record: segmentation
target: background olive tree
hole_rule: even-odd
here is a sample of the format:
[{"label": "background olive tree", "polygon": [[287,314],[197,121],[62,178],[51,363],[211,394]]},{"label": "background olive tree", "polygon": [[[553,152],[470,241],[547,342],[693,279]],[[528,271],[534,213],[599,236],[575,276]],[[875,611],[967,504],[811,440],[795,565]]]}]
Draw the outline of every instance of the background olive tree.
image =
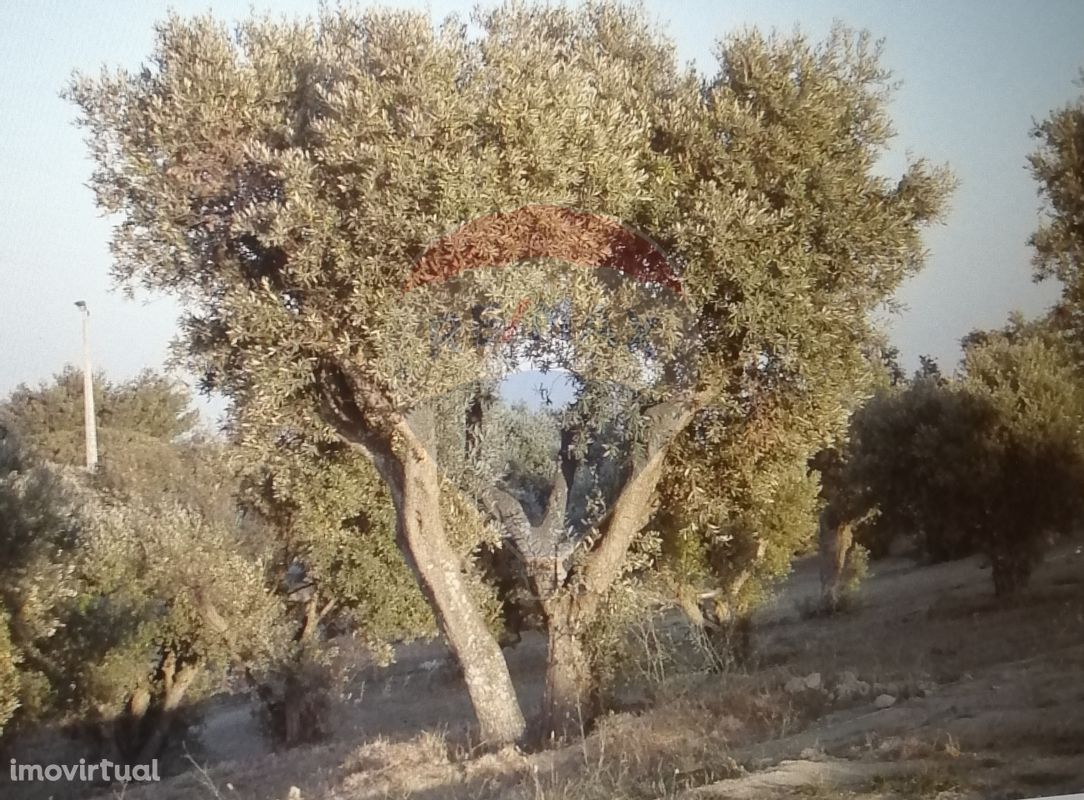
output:
[{"label": "background olive tree", "polygon": [[264,707],[267,726],[276,739],[288,745],[318,738],[327,730],[328,716],[343,676],[334,667],[336,652],[335,635],[348,633],[361,640],[381,663],[392,655],[388,644],[435,632],[432,615],[394,542],[394,511],[385,488],[369,462],[340,443],[311,441],[296,437],[282,437],[277,448],[260,452],[255,462],[246,448],[238,448],[233,455],[242,476],[238,502],[251,536],[266,553],[266,582],[284,602],[290,644],[266,668],[247,670]]},{"label": "background olive tree", "polygon": [[[1049,116],[1035,125],[1031,134],[1039,144],[1029,158],[1029,165],[1043,203],[1044,219],[1029,241],[1035,251],[1033,258],[1034,276],[1036,280],[1055,278],[1061,282],[1062,292],[1061,301],[1054,313],[1055,322],[1076,334],[1078,341],[1084,326],[1081,310],[1084,305],[1084,94],[1073,102],[1051,112]],[[1084,86],[1084,72],[1079,83]]]},{"label": "background olive tree", "polygon": [[[168,442],[198,433],[199,413],[192,408],[189,392],[176,381],[164,375],[146,371],[128,381],[117,383],[111,381],[100,371],[95,376],[94,387],[96,418],[103,453],[122,453],[137,435]],[[59,464],[78,466],[85,462],[83,432],[83,377],[81,371],[69,365],[51,379],[36,386],[20,385],[6,399],[0,409],[0,422],[21,433],[27,445],[42,459]]]},{"label": "background olive tree", "polygon": [[1002,330],[972,332],[963,341],[964,355],[956,377],[944,377],[935,363],[923,358],[921,371],[906,385],[884,389],[852,419],[846,474],[855,508],[879,506],[885,513],[865,532],[876,551],[900,533],[917,534],[924,555],[936,560],[985,551],[991,559],[996,593],[1006,595],[1022,587],[1052,534],[1073,532],[1080,523],[1084,411],[1081,377],[1081,311],[1084,240],[1084,101],[1078,99],[1036,124],[1031,133],[1039,145],[1028,159],[1046,213],[1031,239],[1035,280],[1058,278],[1062,289],[1060,301],[1046,318],[1029,322],[1014,314]]},{"label": "background olive tree", "polygon": [[944,378],[930,363],[907,384],[882,390],[856,413],[852,421],[842,481],[848,488],[850,514],[877,507],[880,516],[862,534],[884,543],[901,534],[916,535],[921,553],[934,561],[985,553],[991,561],[995,593],[1006,596],[1022,588],[1052,535],[1071,533],[1080,522],[1084,467],[1084,392],[1073,351],[1062,335],[1043,323],[1026,324],[1016,318],[1005,330],[971,333],[965,341],[964,357],[956,377]]},{"label": "background olive tree", "polygon": [[105,754],[133,761],[158,756],[173,732],[182,703],[222,687],[229,668],[240,662],[254,667],[277,657],[282,648],[282,616],[276,596],[265,586],[261,554],[242,528],[233,498],[236,488],[222,443],[195,435],[189,395],[183,387],[149,372],[121,385],[100,380],[102,417],[109,420],[99,468],[93,475],[74,465],[82,462],[82,397],[71,389],[73,371],[69,369],[37,388],[20,387],[0,407],[6,434],[0,473],[0,531],[4,554],[2,595],[20,689],[18,722],[78,723],[95,731]]}]

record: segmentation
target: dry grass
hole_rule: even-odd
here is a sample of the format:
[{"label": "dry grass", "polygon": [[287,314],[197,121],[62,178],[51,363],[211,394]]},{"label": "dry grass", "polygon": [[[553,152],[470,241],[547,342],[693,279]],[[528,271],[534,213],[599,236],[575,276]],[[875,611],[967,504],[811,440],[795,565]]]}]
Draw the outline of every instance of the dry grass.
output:
[{"label": "dry grass", "polygon": [[[898,566],[871,581],[854,613],[801,620],[792,593],[776,605],[776,616],[763,620],[757,637],[758,657],[743,669],[706,657],[695,639],[666,620],[651,620],[633,632],[642,642],[643,659],[629,668],[623,707],[638,709],[604,716],[589,736],[560,748],[527,754],[513,750],[482,754],[473,747],[463,721],[470,710],[449,701],[462,687],[450,684],[389,694],[365,693],[370,715],[355,737],[260,758],[204,767],[154,787],[131,787],[124,800],[287,800],[292,785],[300,788],[300,800],[632,800],[652,798],[835,798],[857,800],[953,800],[1063,793],[1083,785],[1084,697],[1078,680],[1084,665],[1084,585],[1072,577],[1084,561],[1049,563],[1049,581],[1014,607],[988,603],[988,574],[965,563],[920,569]],[[371,722],[379,712],[428,731],[411,735],[400,730],[374,737]],[[832,699],[844,670],[870,685],[867,696]],[[418,724],[414,710],[441,703],[449,728]],[[815,672],[822,674],[821,688],[787,693],[787,679]],[[871,701],[881,691],[898,698],[892,709],[876,710]],[[511,657],[539,659],[535,651],[517,650]],[[518,679],[538,681],[541,672],[525,670]]]},{"label": "dry grass", "polygon": [[358,748],[343,764],[351,774],[341,784],[351,798],[438,798],[537,800],[625,798],[629,800],[678,797],[687,790],[742,775],[746,771],[733,754],[735,748],[756,741],[784,737],[805,725],[823,710],[812,698],[795,698],[782,690],[783,674],[773,672],[760,675],[739,674],[686,676],[686,680],[669,679],[660,687],[656,705],[642,714],[616,713],[601,718],[592,733],[572,745],[528,755],[513,751],[480,756],[444,736],[428,734],[403,742],[375,741]]}]

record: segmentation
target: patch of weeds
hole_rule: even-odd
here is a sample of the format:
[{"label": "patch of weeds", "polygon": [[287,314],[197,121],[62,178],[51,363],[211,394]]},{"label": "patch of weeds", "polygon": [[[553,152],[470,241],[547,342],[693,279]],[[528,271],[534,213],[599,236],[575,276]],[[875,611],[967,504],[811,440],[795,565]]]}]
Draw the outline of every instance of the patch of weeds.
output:
[{"label": "patch of weeds", "polygon": [[951,797],[965,790],[965,783],[956,775],[947,769],[931,767],[915,773],[905,774],[875,776],[869,783],[869,791],[887,793],[904,800],[943,800],[946,796]]}]

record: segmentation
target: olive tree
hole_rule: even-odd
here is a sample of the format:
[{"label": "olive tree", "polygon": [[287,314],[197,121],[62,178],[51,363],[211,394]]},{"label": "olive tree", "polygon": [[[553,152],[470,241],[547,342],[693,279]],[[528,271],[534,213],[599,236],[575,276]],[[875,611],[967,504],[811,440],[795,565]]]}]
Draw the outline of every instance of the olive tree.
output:
[{"label": "olive tree", "polygon": [[156,756],[166,743],[182,703],[221,686],[227,669],[241,661],[254,666],[277,656],[284,644],[278,600],[265,586],[262,564],[239,526],[230,474],[220,443],[182,436],[194,426],[187,394],[172,383],[148,374],[120,386],[102,380],[103,414],[113,421],[99,468],[93,475],[71,464],[81,462],[80,395],[66,390],[71,383],[68,371],[35,390],[22,387],[0,406],[5,424],[11,426],[0,446],[0,541],[5,557],[0,567],[0,593],[19,685],[19,720],[81,721],[101,735],[110,754],[137,761]]},{"label": "olive tree", "polygon": [[66,476],[45,465],[37,463],[11,432],[0,438],[0,551],[5,555],[0,563],[0,617],[3,623],[0,645],[0,678],[4,685],[1,720],[7,721],[18,709],[21,717],[31,719],[52,711],[53,698],[50,686],[63,685],[67,677],[48,652],[52,640],[63,628],[63,606],[78,593],[74,567],[70,555],[78,534],[77,517]]},{"label": "olive tree", "polygon": [[[124,450],[134,436],[170,442],[194,435],[198,430],[199,413],[191,407],[191,396],[187,389],[167,376],[146,370],[128,381],[113,382],[102,372],[95,374],[94,393],[98,433],[104,458]],[[81,371],[69,365],[51,379],[36,386],[19,385],[0,406],[0,422],[20,434],[25,444],[45,460],[60,464],[79,466],[84,463],[83,416],[83,379]]]},{"label": "olive tree", "polygon": [[928,368],[905,386],[883,390],[853,416],[842,482],[848,486],[852,509],[878,508],[878,524],[891,532],[914,531],[926,556],[936,561],[982,552],[991,560],[995,593],[1006,596],[1024,587],[1049,535],[1070,532],[1080,517],[1084,462],[1081,434],[1084,417],[1084,389],[1063,336],[1044,325],[1025,325],[1016,320],[1003,330],[969,334],[959,375],[951,380]]},{"label": "olive tree", "polygon": [[999,595],[1010,594],[1024,586],[1051,536],[1069,534],[1078,526],[1084,507],[1084,381],[1079,371],[1079,353],[1061,332],[1044,323],[1026,324],[1016,317],[1003,330],[971,334],[967,340],[961,369],[963,386],[970,395],[990,408],[994,420],[986,449],[1001,467],[1000,482],[989,489],[988,516],[983,528],[982,545],[991,558],[995,588]]},{"label": "olive tree", "polygon": [[[672,45],[638,9],[603,2],[578,9],[509,5],[475,14],[475,32],[453,17],[436,26],[416,13],[330,11],[292,23],[255,17],[232,29],[215,19],[171,17],[160,25],[154,52],[142,70],[76,77],[67,93],[79,107],[96,167],[92,181],[100,206],[117,217],[113,246],[118,281],[173,292],[188,304],[182,340],[206,384],[231,398],[240,435],[272,443],[291,427],[346,442],[373,461],[395,509],[397,540],[461,666],[485,738],[496,744],[520,738],[525,726],[501,651],[472,590],[464,553],[495,534],[515,544],[543,607],[550,642],[544,726],[559,731],[589,712],[582,642],[653,511],[660,482],[689,508],[690,529],[719,543],[743,541],[755,555],[778,528],[745,504],[802,486],[804,459],[837,428],[867,372],[861,349],[875,328],[870,316],[922,262],[921,229],[940,214],[949,187],[946,173],[916,161],[898,181],[877,175],[876,161],[892,134],[886,110],[891,82],[870,39],[839,28],[824,43],[749,32],[720,41],[714,71],[703,75],[679,65]],[[546,514],[536,525],[500,485],[467,494],[437,458],[440,425],[477,425],[473,402],[451,420],[437,418],[438,401],[473,380],[487,380],[525,358],[571,372],[580,390],[554,467]],[[577,478],[601,432],[626,424],[630,433]],[[658,322],[645,331],[633,317],[645,307]],[[599,477],[608,457],[614,482],[603,492]],[[447,322],[458,345],[433,340]],[[757,478],[764,464],[780,470],[781,480]],[[712,510],[718,486],[727,497],[726,511]],[[569,520],[578,503],[591,513]]]},{"label": "olive tree", "polygon": [[289,596],[296,595],[300,602],[299,639],[304,640],[316,634],[318,626],[331,617],[338,618],[373,647],[433,631],[432,617],[394,543],[394,511],[386,490],[370,464],[354,451],[334,442],[310,449],[300,442],[282,442],[277,455],[247,470],[240,499],[242,509],[268,528],[273,583]]},{"label": "olive tree", "polygon": [[256,453],[241,446],[233,454],[243,475],[239,501],[249,535],[265,553],[266,582],[285,605],[290,642],[264,669],[251,668],[246,671],[262,701],[266,723],[271,733],[286,745],[321,737],[337,676],[331,667],[333,632],[348,632],[363,640],[380,659],[387,658],[389,642],[430,634],[434,629],[432,616],[394,542],[394,510],[376,471],[361,455],[339,442],[315,442],[297,437],[282,437],[277,448]]},{"label": "olive tree", "polygon": [[845,516],[855,516],[874,507],[881,511],[874,525],[863,533],[862,541],[876,554],[883,554],[896,536],[906,533],[916,535],[921,552],[933,562],[967,556],[980,549],[976,523],[982,519],[987,480],[984,470],[992,463],[983,458],[985,435],[992,421],[989,408],[946,379],[930,374],[918,374],[901,386],[882,389],[853,415],[838,494],[846,497]]},{"label": "olive tree", "polygon": [[276,655],[283,645],[279,600],[264,585],[262,565],[241,548],[236,531],[178,504],[147,505],[87,490],[81,494],[81,542],[74,558],[79,591],[65,618],[65,634],[54,654],[75,690],[73,709],[102,724],[121,757],[139,763],[158,756],[169,738],[183,702],[221,687],[227,669],[237,663],[254,669]]}]

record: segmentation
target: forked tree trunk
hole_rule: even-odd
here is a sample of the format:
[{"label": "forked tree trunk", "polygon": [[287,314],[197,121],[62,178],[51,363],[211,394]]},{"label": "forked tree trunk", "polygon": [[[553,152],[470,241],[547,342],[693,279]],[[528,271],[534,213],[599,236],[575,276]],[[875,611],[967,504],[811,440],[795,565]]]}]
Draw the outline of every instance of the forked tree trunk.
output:
[{"label": "forked tree trunk", "polygon": [[453,653],[459,662],[485,742],[493,746],[515,743],[524,737],[525,723],[502,651],[470,593],[464,577],[462,560],[447,541],[440,509],[440,483],[437,468],[431,458],[424,454],[419,457],[406,456],[402,461],[402,481],[392,492],[397,512],[397,525],[404,552],[414,568],[423,589],[436,613],[437,620]]},{"label": "forked tree trunk", "polygon": [[[391,492],[397,520],[397,535],[402,552],[413,569],[453,653],[460,663],[485,742],[494,745],[513,743],[524,738],[525,723],[500,646],[469,593],[461,559],[449,542],[443,525],[438,468],[424,441],[386,399],[339,365],[324,365],[321,404],[323,418],[338,429],[345,439],[363,447]],[[577,578],[578,585],[557,591],[569,573],[564,568],[549,588],[537,594],[543,604],[560,596],[575,597],[575,605],[549,619],[548,629],[556,634],[581,633],[621,573],[628,550],[647,518],[669,442],[691,422],[701,398],[687,397],[657,405],[644,413],[652,423],[645,452],[634,459],[633,472],[613,507],[606,528]],[[549,662],[547,702],[543,717],[552,721],[568,720],[571,705],[583,708],[584,686],[590,691],[590,674],[579,638],[556,635]]]},{"label": "forked tree trunk", "polygon": [[646,454],[634,462],[632,472],[615,501],[593,549],[588,552],[582,568],[572,575],[558,563],[543,571],[534,566],[528,570],[545,611],[549,641],[549,648],[542,721],[545,738],[560,737],[586,729],[598,712],[594,681],[581,639],[586,626],[600,613],[604,600],[622,573],[629,548],[650,517],[656,488],[661,477],[667,448],[672,440],[693,419],[693,407],[674,403],[657,409]]}]

